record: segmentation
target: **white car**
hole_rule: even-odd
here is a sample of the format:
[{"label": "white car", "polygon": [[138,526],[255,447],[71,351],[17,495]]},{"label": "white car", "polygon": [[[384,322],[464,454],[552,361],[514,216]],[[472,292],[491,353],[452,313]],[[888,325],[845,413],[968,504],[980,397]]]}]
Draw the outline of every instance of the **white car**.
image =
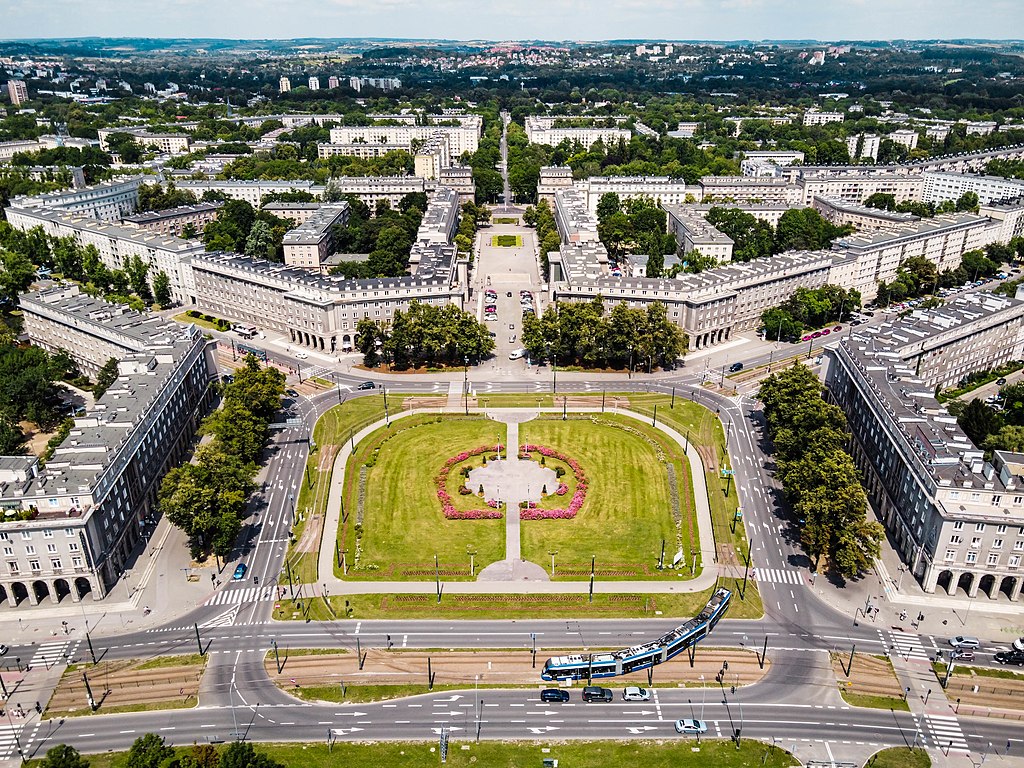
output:
[{"label": "white car", "polygon": [[707,725],[705,721],[694,719],[681,719],[676,721],[675,726],[675,730],[681,734],[702,734],[707,732]]},{"label": "white car", "polygon": [[304,360],[308,358],[308,354],[304,352],[300,351],[299,351],[294,354],[297,359]]},{"label": "white car", "polygon": [[651,693],[650,689],[634,686],[627,686],[623,692],[623,701],[649,701],[651,698]]},{"label": "white car", "polygon": [[1012,646],[1015,650],[1024,651],[1024,637],[1021,637],[1013,641]]}]

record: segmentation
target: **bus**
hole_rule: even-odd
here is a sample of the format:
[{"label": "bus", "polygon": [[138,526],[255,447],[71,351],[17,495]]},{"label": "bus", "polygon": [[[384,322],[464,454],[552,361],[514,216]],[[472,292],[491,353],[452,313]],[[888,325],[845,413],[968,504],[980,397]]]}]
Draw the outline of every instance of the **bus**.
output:
[{"label": "bus", "polygon": [[244,339],[250,339],[256,336],[258,332],[257,326],[237,323],[233,327],[234,332]]},{"label": "bus", "polygon": [[731,591],[720,587],[711,597],[705,607],[697,616],[653,641],[614,652],[593,654],[579,654],[549,658],[545,663],[541,675],[542,679],[549,681],[574,680],[616,676],[655,666],[668,660],[694,645],[708,635],[727,611],[731,598]]}]

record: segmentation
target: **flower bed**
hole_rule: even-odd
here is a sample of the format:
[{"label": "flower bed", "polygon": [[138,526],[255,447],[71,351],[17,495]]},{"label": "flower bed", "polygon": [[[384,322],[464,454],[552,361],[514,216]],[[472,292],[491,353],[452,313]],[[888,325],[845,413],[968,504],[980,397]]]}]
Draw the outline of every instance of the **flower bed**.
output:
[{"label": "flower bed", "polygon": [[[567,507],[560,509],[540,509],[531,503],[520,509],[520,519],[525,520],[556,519],[570,519],[574,518],[582,506],[587,494],[587,482],[585,474],[580,464],[574,459],[546,446],[527,444],[519,446],[519,455],[523,458],[530,458],[531,454],[538,453],[542,456],[554,458],[568,465],[572,471],[576,480],[576,488]],[[565,496],[568,492],[568,485],[561,481],[555,493],[560,496]]]},{"label": "flower bed", "polygon": [[[504,517],[496,500],[487,500],[488,509],[464,510],[456,509],[447,490],[447,480],[452,468],[474,456],[496,452],[500,454],[504,447],[501,443],[495,446],[481,446],[468,451],[464,451],[446,460],[435,480],[437,491],[437,497],[441,503],[443,513],[446,519],[454,520],[471,519],[498,519]],[[460,495],[469,495],[460,488]]]}]

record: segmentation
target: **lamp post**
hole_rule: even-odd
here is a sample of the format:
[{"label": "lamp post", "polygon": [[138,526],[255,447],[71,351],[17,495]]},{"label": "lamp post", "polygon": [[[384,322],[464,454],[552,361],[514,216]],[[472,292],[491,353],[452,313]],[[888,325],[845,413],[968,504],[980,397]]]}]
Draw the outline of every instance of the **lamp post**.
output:
[{"label": "lamp post", "polygon": [[555,573],[555,557],[559,551],[554,550],[547,553],[551,556],[551,576],[554,577]]},{"label": "lamp post", "polygon": [[468,355],[464,357],[464,389],[465,415],[468,415],[468,362],[469,360]]},{"label": "lamp post", "polygon": [[475,577],[475,558],[476,550],[467,547],[467,554],[469,554],[471,561],[471,577]]}]

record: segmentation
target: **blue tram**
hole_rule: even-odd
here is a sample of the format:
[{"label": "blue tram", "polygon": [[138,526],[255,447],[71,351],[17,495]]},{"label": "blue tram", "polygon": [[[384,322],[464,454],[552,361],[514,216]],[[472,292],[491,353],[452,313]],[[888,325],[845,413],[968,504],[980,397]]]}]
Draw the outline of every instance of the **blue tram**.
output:
[{"label": "blue tram", "polygon": [[712,596],[705,607],[697,616],[651,642],[609,653],[570,655],[550,658],[545,662],[541,675],[543,680],[573,680],[593,678],[610,677],[648,668],[667,661],[697,643],[709,634],[727,611],[731,598],[731,591],[720,587]]}]

